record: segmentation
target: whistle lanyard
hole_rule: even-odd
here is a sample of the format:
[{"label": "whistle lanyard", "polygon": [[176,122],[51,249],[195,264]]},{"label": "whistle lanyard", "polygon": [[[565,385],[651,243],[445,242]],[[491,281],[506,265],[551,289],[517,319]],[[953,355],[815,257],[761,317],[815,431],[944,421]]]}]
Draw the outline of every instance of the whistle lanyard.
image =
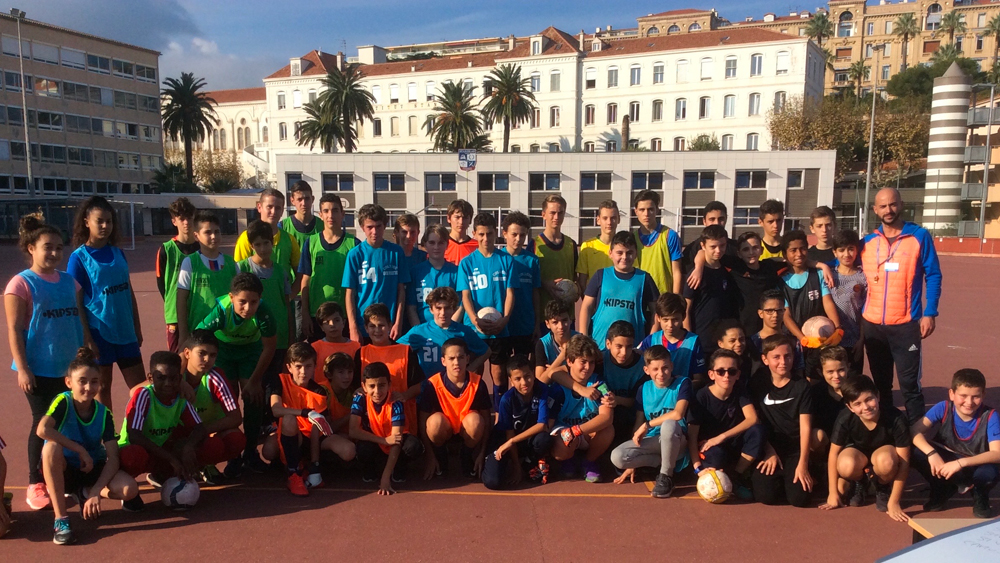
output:
[{"label": "whistle lanyard", "polygon": [[879,273],[887,262],[891,261],[895,253],[898,249],[900,245],[900,238],[903,236],[902,233],[896,238],[895,244],[895,248],[893,248],[893,243],[889,243],[887,238],[883,234],[879,235],[886,239],[886,241],[889,246],[889,252],[887,257],[884,261],[880,259],[881,249],[881,240],[876,249],[876,272],[873,281],[878,284],[879,278]]}]

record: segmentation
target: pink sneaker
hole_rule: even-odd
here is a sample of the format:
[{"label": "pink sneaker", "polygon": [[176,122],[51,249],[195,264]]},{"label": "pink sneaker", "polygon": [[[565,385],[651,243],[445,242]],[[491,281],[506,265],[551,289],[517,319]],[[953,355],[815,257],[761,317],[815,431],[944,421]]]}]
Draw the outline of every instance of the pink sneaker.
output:
[{"label": "pink sneaker", "polygon": [[51,501],[44,483],[36,483],[28,486],[26,494],[26,504],[33,510],[41,510],[49,506]]}]

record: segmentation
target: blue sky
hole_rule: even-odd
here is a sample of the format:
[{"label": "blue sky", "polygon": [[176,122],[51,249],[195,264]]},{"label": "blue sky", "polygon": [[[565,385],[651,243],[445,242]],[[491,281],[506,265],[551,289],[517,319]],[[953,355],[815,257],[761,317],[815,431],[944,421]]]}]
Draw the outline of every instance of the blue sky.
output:
[{"label": "blue sky", "polygon": [[[250,0],[15,0],[34,19],[162,51],[160,63],[161,76],[175,76],[187,70],[205,78],[210,89],[235,88],[260,86],[262,78],[287,64],[288,59],[316,49],[355,56],[357,46],[366,44],[389,45],[482,37],[532,34],[551,25],[573,34],[611,25],[616,28],[636,26],[635,18],[650,13],[704,5],[697,1],[632,0],[618,3],[599,0],[495,0],[491,2],[463,2],[436,0],[381,0],[285,1]],[[801,3],[795,0],[720,0],[713,5],[722,16],[736,22],[749,15],[759,19],[765,12],[783,13],[805,9],[813,11],[820,2]]]}]

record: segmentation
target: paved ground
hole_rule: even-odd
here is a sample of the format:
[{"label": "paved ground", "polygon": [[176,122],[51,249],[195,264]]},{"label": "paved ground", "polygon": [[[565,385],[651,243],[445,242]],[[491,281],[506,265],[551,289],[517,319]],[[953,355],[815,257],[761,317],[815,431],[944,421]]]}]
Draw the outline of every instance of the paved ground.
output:
[{"label": "paved ground", "polygon": [[[335,476],[306,500],[290,497],[277,477],[257,476],[240,485],[204,492],[196,510],[178,515],[163,508],[152,489],[144,488],[147,510],[137,515],[124,513],[106,500],[106,514],[96,523],[83,523],[72,513],[80,544],[67,549],[51,545],[51,512],[30,513],[22,500],[26,480],[25,443],[31,415],[10,371],[0,379],[0,430],[7,442],[8,490],[15,492],[15,527],[0,543],[0,561],[49,561],[67,553],[79,561],[169,560],[268,561],[292,557],[302,560],[372,560],[386,558],[409,561],[609,561],[625,553],[649,555],[653,560],[709,558],[719,561],[870,561],[910,545],[911,529],[875,511],[873,506],[832,512],[734,503],[717,506],[700,501],[690,483],[682,483],[676,499],[651,500],[646,484],[623,485],[564,482],[498,494],[457,477],[425,484],[412,477],[399,494],[384,499],[353,476]],[[994,368],[1000,343],[1000,301],[996,294],[1000,259],[944,257],[945,291],[937,332],[927,341],[924,353],[924,381],[928,404],[944,399],[952,372],[961,367],[979,367],[995,383],[999,375]],[[141,311],[146,359],[163,341],[162,307],[152,270],[156,245],[150,242],[127,254]],[[24,266],[14,246],[0,246],[0,280],[5,281]],[[903,504],[909,514],[918,516],[924,495],[920,479],[912,479]],[[969,500],[959,499],[937,517],[970,517]],[[124,384],[118,380],[114,396],[119,425],[126,400]],[[994,385],[987,394],[991,404],[1000,405],[1000,393]],[[10,364],[9,349],[0,345],[0,363]],[[6,343],[6,325],[0,331]]]}]

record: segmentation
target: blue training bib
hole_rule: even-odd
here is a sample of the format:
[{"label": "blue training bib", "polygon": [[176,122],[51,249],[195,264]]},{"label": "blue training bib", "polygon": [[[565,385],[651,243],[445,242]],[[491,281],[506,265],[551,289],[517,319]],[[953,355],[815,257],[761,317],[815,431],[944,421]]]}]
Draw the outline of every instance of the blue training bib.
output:
[{"label": "blue training bib", "polygon": [[128,265],[121,250],[116,247],[111,247],[113,258],[110,263],[104,264],[94,259],[85,247],[81,246],[75,250],[91,281],[92,292],[85,304],[89,326],[98,330],[101,337],[109,343],[121,345],[129,344],[137,341],[134,324],[131,289]]},{"label": "blue training bib", "polygon": [[591,335],[601,350],[606,349],[606,339],[607,331],[614,322],[624,320],[632,324],[636,335],[645,334],[645,313],[643,309],[643,294],[645,286],[646,273],[641,270],[636,269],[628,280],[620,279],[612,266],[602,270],[601,287],[597,307],[593,316]]},{"label": "blue training bib", "polygon": [[[68,439],[83,446],[96,465],[107,460],[106,448],[103,443],[103,439],[107,417],[107,408],[98,401],[94,401],[95,411],[90,421],[85,423],[79,417],[73,404],[72,392],[66,391],[57,396],[50,407],[49,412],[53,411],[53,407],[57,402],[66,401],[66,414],[57,430]],[[80,468],[80,461],[79,454],[67,448],[63,448],[64,455],[68,464]]]},{"label": "blue training bib", "polygon": [[[31,291],[32,303],[31,317],[24,336],[28,366],[36,376],[54,378],[63,377],[71,361],[75,358],[78,348],[84,344],[84,338],[77,305],[75,280],[68,273],[58,271],[59,281],[54,283],[47,281],[29,269],[20,273]],[[16,371],[16,367],[12,361],[11,368]]]}]

